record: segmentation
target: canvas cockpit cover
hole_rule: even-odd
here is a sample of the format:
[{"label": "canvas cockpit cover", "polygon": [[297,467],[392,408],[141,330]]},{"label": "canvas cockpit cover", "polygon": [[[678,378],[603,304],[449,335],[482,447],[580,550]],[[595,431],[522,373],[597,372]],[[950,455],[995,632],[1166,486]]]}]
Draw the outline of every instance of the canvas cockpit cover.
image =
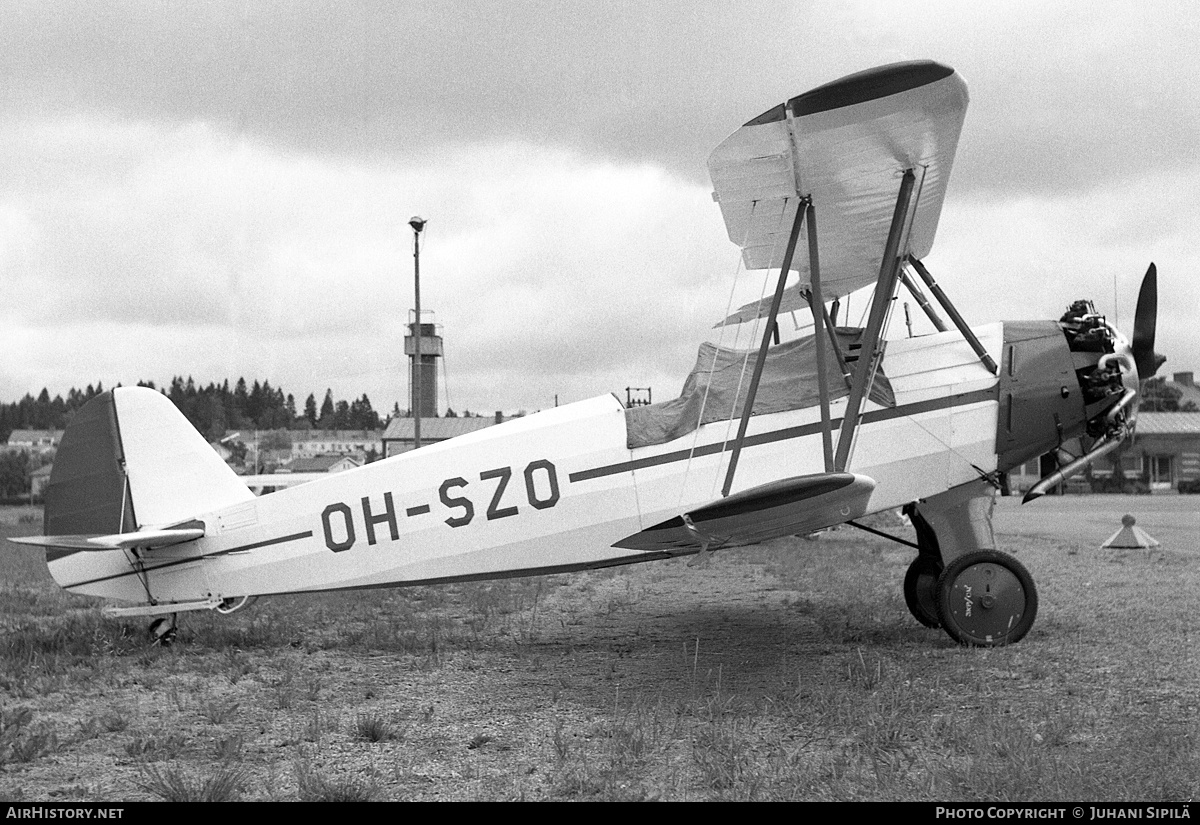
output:
[{"label": "canvas cockpit cover", "polygon": [[[693,432],[701,425],[740,417],[748,389],[757,351],[722,348],[705,342],[700,347],[695,365],[685,382],[680,397],[663,403],[626,409],[628,449],[633,449],[665,443]],[[815,406],[819,403],[815,340],[810,335],[768,349],[752,415],[762,415]],[[826,370],[831,401],[849,394],[834,353],[826,346]],[[885,406],[895,406],[894,393],[880,366],[869,396],[872,401]],[[855,328],[838,328],[837,335],[842,352],[854,357],[863,330]]]}]

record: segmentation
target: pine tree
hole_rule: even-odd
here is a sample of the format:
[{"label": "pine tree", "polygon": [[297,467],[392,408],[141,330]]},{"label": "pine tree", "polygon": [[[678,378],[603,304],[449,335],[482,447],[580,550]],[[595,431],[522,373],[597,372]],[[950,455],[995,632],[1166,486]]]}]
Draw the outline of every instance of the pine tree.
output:
[{"label": "pine tree", "polygon": [[335,407],[331,389],[327,389],[324,400],[321,405],[320,414],[317,423],[318,428],[323,429],[329,429],[334,428],[334,423]]}]

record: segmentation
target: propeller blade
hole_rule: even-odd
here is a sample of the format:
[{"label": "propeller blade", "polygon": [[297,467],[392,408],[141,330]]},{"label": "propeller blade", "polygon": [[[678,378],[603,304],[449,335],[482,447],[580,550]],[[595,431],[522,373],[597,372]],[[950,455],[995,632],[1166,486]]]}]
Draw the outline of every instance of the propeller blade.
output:
[{"label": "propeller blade", "polygon": [[1157,277],[1155,264],[1151,263],[1142,282],[1136,306],[1131,350],[1134,358],[1139,379],[1144,381],[1152,376],[1166,359],[1154,351],[1157,309]]}]

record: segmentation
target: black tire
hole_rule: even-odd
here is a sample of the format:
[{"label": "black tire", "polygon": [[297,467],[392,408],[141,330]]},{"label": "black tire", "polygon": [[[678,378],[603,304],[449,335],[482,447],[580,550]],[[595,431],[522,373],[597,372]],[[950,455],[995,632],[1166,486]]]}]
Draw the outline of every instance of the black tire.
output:
[{"label": "black tire", "polygon": [[1027,634],[1036,619],[1038,603],[1037,591],[1031,576],[1021,563],[1007,554],[992,550],[981,550],[962,555],[946,566],[937,583],[937,612],[943,629],[958,643],[972,646],[995,647],[1017,642]]},{"label": "black tire", "polygon": [[938,557],[922,553],[913,560],[906,573],[903,585],[903,591],[906,604],[913,617],[923,626],[936,629],[942,626],[937,610],[937,585],[944,566]]}]

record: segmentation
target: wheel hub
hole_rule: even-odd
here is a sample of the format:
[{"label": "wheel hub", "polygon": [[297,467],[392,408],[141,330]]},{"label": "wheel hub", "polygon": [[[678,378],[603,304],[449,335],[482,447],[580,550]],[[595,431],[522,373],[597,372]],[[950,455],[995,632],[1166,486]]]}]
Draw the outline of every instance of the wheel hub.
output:
[{"label": "wheel hub", "polygon": [[1031,576],[1015,558],[993,550],[984,550],[969,553],[959,557],[946,567],[938,581],[937,606],[943,628],[958,642],[971,645],[996,646],[1015,642],[1024,636],[1032,625],[1037,611],[1037,595]]}]

